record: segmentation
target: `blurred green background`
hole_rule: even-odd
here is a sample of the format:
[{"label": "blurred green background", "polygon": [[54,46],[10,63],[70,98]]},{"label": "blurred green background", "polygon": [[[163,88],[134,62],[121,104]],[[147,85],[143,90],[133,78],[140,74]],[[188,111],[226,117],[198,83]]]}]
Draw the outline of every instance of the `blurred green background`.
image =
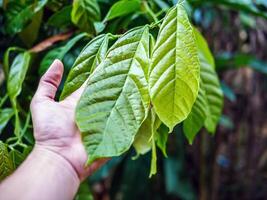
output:
[{"label": "blurred green background", "polygon": [[[215,136],[210,136],[203,129],[198,135],[192,146],[190,146],[183,135],[181,126],[177,126],[169,138],[167,148],[168,159],[164,157],[159,150],[158,155],[158,174],[149,179],[150,161],[151,154],[144,155],[133,161],[135,154],[133,149],[123,156],[115,158],[87,180],[81,187],[76,199],[89,199],[93,197],[100,200],[116,199],[137,200],[163,200],[224,199],[259,200],[267,198],[267,79],[267,0],[188,0],[183,3],[193,24],[197,27],[205,37],[215,57],[217,70],[225,97],[224,110]],[[115,34],[120,34],[134,27],[159,21],[170,7],[177,3],[177,0],[89,0],[84,6],[89,6],[90,2],[96,2],[100,10],[95,9],[90,13],[84,13],[88,16],[85,21],[75,21],[75,17],[71,15],[73,2],[66,0],[0,0],[0,97],[0,140],[4,141],[9,144],[8,151],[15,164],[14,168],[21,163],[34,144],[29,111],[29,103],[34,93],[40,77],[55,58],[63,59],[66,76],[75,59],[88,41],[96,35],[109,32]],[[5,74],[15,57],[21,65],[21,93],[16,99],[19,112],[18,116],[20,121],[19,128],[12,118],[14,113],[7,108],[12,106],[7,99]],[[19,129],[24,132],[20,142],[12,146],[12,136]],[[24,51],[23,57],[19,59],[15,56]],[[87,31],[87,36],[79,34]],[[29,62],[24,62],[29,56]]]}]

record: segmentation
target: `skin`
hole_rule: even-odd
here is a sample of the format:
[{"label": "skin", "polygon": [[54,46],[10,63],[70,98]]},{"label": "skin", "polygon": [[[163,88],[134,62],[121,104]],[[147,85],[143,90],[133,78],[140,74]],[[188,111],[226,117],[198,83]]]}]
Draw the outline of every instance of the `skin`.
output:
[{"label": "skin", "polygon": [[54,98],[62,77],[64,67],[60,60],[55,60],[48,70],[41,79],[36,93],[33,98],[31,104],[31,109],[35,140],[36,142],[32,152],[17,170],[0,184],[0,199],[11,200],[27,200],[31,199],[46,200],[64,200],[73,199],[81,182],[106,162],[106,159],[99,160],[87,167],[84,166],[88,158],[82,142],[80,133],[75,123],[75,108],[78,101],[85,86],[83,86],[61,102],[56,102]]}]

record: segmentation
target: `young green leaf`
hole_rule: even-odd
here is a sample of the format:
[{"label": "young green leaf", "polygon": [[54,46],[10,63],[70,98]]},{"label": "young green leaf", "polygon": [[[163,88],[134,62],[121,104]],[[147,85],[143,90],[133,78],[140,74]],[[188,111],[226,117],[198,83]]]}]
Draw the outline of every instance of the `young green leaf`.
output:
[{"label": "young green leaf", "polygon": [[185,10],[182,5],[179,4],[168,12],[160,28],[160,30],[153,53],[152,60],[151,71],[149,81],[150,94],[152,103],[157,114],[163,123],[167,125],[170,131],[172,131],[173,127],[182,121],[187,117],[191,110],[197,96],[199,87],[199,63],[197,55],[196,42],[192,27],[189,21]]},{"label": "young green leaf", "polygon": [[24,28],[22,32],[19,33],[19,36],[20,38],[27,47],[31,47],[32,45],[36,40],[38,38],[40,26],[42,22],[43,14],[43,10],[41,10],[35,14],[34,15],[32,20],[30,24]]},{"label": "young green leaf", "polygon": [[0,110],[0,135],[3,129],[4,129],[8,122],[14,114],[14,113],[13,109],[9,108],[5,108],[5,109]]},{"label": "young green leaf", "polygon": [[5,12],[6,16],[6,29],[7,33],[12,35],[19,32],[23,30],[26,25],[30,22],[34,15],[34,14],[38,12],[44,7],[48,0],[39,0],[41,1],[34,2],[30,4],[27,4],[27,2],[22,3],[19,1],[11,1],[11,2],[7,4],[7,11]]},{"label": "young green leaf", "polygon": [[10,53],[13,52],[24,52],[25,50],[21,48],[17,47],[10,47],[5,51],[3,61],[3,70],[6,77],[8,76],[9,70],[9,61]]},{"label": "young green leaf", "polygon": [[210,133],[214,133],[220,117],[222,109],[223,103],[223,97],[218,77],[215,71],[215,67],[214,60],[206,42],[202,35],[194,28],[194,33],[196,37],[198,52],[200,63],[200,76],[201,80],[200,89],[197,99],[193,107],[191,112],[186,120],[184,121],[183,128],[184,133],[188,140],[191,145],[196,135],[203,126],[203,124]]},{"label": "young green leaf", "polygon": [[46,54],[42,60],[40,66],[39,70],[39,74],[41,74],[45,73],[45,72],[53,62],[56,59],[58,59],[62,60],[66,53],[81,39],[87,35],[84,33],[82,33],[74,37],[70,40],[68,41],[66,45],[56,48],[53,49]]},{"label": "young green leaf", "polygon": [[157,130],[155,138],[156,138],[156,143],[157,145],[160,149],[165,157],[167,157],[166,147],[168,139],[169,131],[168,127],[166,127],[162,122]]},{"label": "young green leaf", "polygon": [[57,27],[57,28],[61,27],[65,27],[71,24],[71,13],[72,7],[73,6],[69,5],[62,8],[62,9],[56,12],[48,19],[47,24],[51,26]]},{"label": "young green leaf", "polygon": [[161,123],[161,122],[156,115],[154,110],[152,109],[150,109],[147,117],[143,123],[142,124],[135,137],[133,145],[137,153],[137,155],[141,154],[142,155],[146,153],[150,150],[151,150],[152,144],[152,136],[153,138],[156,134],[156,132]]},{"label": "young green leaf", "polygon": [[147,26],[141,28],[137,28],[127,32],[110,48],[105,59],[97,68],[89,78],[86,88],[76,108],[76,121],[79,128],[82,133],[83,142],[89,156],[89,163],[98,158],[117,156],[120,155],[129,149],[139,128],[144,120],[149,108],[149,98],[147,82],[144,71],[148,68],[149,60],[149,30]]},{"label": "young green leaf", "polygon": [[15,57],[15,58],[10,68],[10,69],[7,80],[7,88],[8,94],[11,100],[11,101],[15,101],[16,97],[20,94],[22,87],[28,68],[30,64],[31,58],[31,54],[28,52],[24,52],[19,54]]},{"label": "young green leaf", "polygon": [[19,115],[17,107],[17,96],[20,94],[24,80],[26,76],[26,74],[30,65],[31,59],[31,54],[28,52],[24,52],[19,54],[15,57],[15,58],[12,64],[8,75],[7,82],[7,92],[11,102],[14,111],[15,117],[15,128],[14,132],[16,136],[19,136],[21,130],[20,121]]},{"label": "young green leaf", "polygon": [[89,76],[92,71],[98,66],[105,56],[108,48],[109,37],[106,33],[106,35],[101,35],[95,38],[91,41],[88,44],[82,51],[79,56],[76,60],[69,73],[66,81],[60,98],[61,100],[63,99],[78,89],[86,80]]},{"label": "young green leaf", "polygon": [[193,144],[193,141],[196,135],[204,125],[204,123],[207,117],[207,107],[209,106],[207,103],[206,94],[203,88],[203,84],[201,82],[200,84],[200,88],[197,99],[196,100],[191,111],[191,112],[183,124],[183,130],[186,137],[190,144]]},{"label": "young green leaf", "polygon": [[198,50],[199,59],[201,64],[201,73],[200,73],[202,84],[203,82],[203,89],[205,92],[208,106],[205,108],[207,113],[207,117],[205,120],[204,125],[207,130],[211,133],[214,133],[220,117],[222,111],[223,105],[223,94],[221,89],[219,80],[215,70],[215,67],[214,60],[207,44],[205,40],[201,34],[195,29],[194,31],[196,38]]},{"label": "young green leaf", "polygon": [[90,33],[95,32],[94,24],[93,23],[100,20],[100,9],[96,0],[74,0],[71,15],[72,22],[82,30]]},{"label": "young green leaf", "polygon": [[104,20],[104,21],[108,21],[118,17],[121,17],[137,11],[138,10],[140,10],[141,2],[140,0],[121,0],[112,5],[112,6],[106,16]]},{"label": "young green leaf", "polygon": [[9,155],[6,144],[4,144],[1,140],[0,142],[0,181],[2,180],[13,172],[14,168],[14,164],[13,164],[12,160]]}]

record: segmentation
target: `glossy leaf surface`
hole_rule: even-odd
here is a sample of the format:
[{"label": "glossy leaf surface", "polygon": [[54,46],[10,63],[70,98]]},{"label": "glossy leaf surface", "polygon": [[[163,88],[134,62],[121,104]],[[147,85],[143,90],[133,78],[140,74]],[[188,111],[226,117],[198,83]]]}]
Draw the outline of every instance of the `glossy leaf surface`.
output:
[{"label": "glossy leaf surface", "polygon": [[29,52],[24,52],[19,54],[18,54],[14,60],[10,68],[10,70],[8,76],[7,88],[8,94],[10,98],[12,101],[16,99],[16,97],[20,94],[25,77],[31,60],[31,56]]},{"label": "glossy leaf surface", "polygon": [[7,21],[6,26],[6,31],[10,34],[14,34],[19,32],[23,30],[23,29],[32,19],[35,13],[39,12],[45,5],[47,2],[47,0],[41,0],[36,3],[27,4],[27,2],[21,3],[23,2],[15,1],[11,1],[7,6],[6,17]]},{"label": "glossy leaf surface", "polygon": [[105,18],[104,21],[108,21],[118,17],[121,17],[126,15],[138,11],[136,10],[140,10],[140,6],[141,4],[140,0],[122,0],[117,2],[116,2],[110,9]]},{"label": "glossy leaf surface", "polygon": [[4,129],[8,122],[14,114],[14,113],[13,109],[9,108],[5,108],[5,109],[0,110],[0,135],[3,129]]},{"label": "glossy leaf surface", "polygon": [[95,32],[94,26],[93,23],[100,20],[100,9],[96,0],[74,0],[71,15],[72,22],[82,30],[84,31],[91,32]]},{"label": "glossy leaf surface", "polygon": [[192,27],[188,19],[186,12],[182,6],[179,4],[169,11],[162,24],[160,30],[155,46],[152,58],[151,72],[149,82],[151,100],[155,110],[161,121],[169,127],[170,131],[172,130],[174,126],[182,121],[187,117],[191,110],[198,93],[199,85],[199,66],[195,38]]}]

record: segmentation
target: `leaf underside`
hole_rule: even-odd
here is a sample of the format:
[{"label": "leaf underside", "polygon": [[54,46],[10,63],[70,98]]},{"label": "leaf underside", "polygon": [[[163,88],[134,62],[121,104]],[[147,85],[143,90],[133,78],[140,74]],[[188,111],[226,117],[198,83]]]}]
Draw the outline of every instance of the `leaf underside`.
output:
[{"label": "leaf underside", "polygon": [[79,55],[72,67],[69,73],[66,81],[60,98],[61,100],[65,98],[82,86],[82,84],[86,81],[90,74],[100,63],[104,58],[106,54],[108,47],[108,43],[109,39],[108,35],[100,35],[89,42]]},{"label": "leaf underside", "polygon": [[78,126],[82,133],[83,142],[89,156],[89,163],[98,158],[117,156],[120,155],[130,148],[136,134],[144,119],[147,114],[149,105],[149,98],[148,89],[145,71],[147,71],[149,60],[149,31],[147,26],[134,29],[125,34],[110,48],[104,61],[100,64],[89,78],[86,88],[80,100],[76,109],[76,121]]}]

